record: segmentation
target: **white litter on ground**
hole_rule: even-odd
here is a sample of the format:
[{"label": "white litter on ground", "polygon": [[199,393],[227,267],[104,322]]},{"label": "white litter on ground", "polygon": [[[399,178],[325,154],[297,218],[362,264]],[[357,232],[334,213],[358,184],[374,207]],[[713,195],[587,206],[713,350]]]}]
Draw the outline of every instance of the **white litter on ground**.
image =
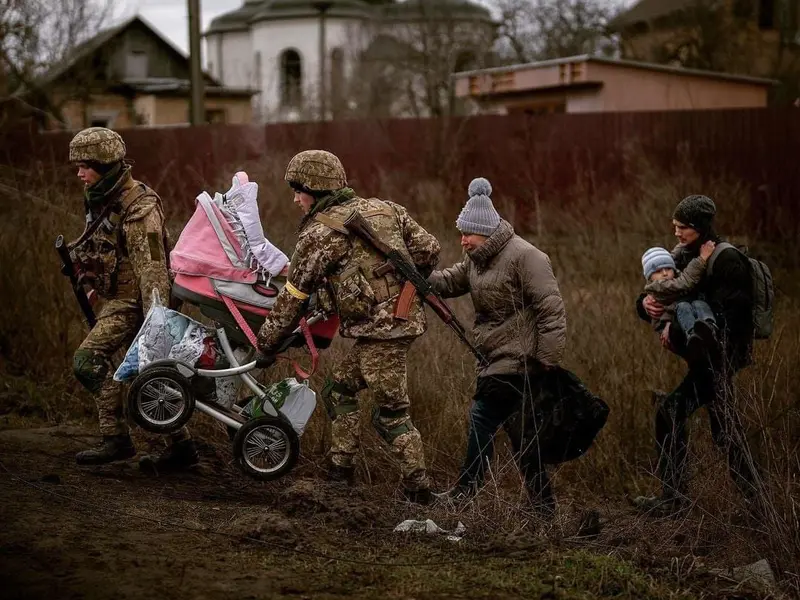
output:
[{"label": "white litter on ground", "polygon": [[429,534],[438,534],[445,535],[447,540],[457,542],[461,540],[466,531],[466,529],[462,522],[459,521],[455,529],[451,531],[441,528],[431,518],[424,521],[414,520],[406,520],[402,522],[395,527],[394,532],[423,532]]}]

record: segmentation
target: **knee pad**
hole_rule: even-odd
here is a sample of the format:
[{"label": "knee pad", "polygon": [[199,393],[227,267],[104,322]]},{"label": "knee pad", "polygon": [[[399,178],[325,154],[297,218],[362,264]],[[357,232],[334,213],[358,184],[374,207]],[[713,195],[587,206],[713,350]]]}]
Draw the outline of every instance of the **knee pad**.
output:
[{"label": "knee pad", "polygon": [[322,399],[329,417],[334,422],[338,416],[355,412],[358,410],[358,403],[354,393],[346,386],[340,383],[335,382],[329,379],[323,388],[322,393]]},{"label": "knee pad", "polygon": [[109,368],[108,359],[104,356],[90,350],[78,349],[75,353],[73,359],[73,371],[76,378],[86,389],[93,393],[99,393],[108,373]]},{"label": "knee pad", "polygon": [[[372,412],[372,423],[377,432],[384,440],[387,444],[391,444],[400,436],[404,434],[416,430],[406,409],[393,410],[375,407]],[[394,423],[391,427],[386,425],[387,422]]]}]

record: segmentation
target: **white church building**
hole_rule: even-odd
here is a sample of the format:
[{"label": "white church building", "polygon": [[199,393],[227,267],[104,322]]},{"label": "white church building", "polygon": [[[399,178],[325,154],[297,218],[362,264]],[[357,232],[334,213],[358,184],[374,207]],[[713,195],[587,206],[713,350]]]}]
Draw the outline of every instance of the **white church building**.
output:
[{"label": "white church building", "polygon": [[208,72],[226,86],[255,89],[258,93],[253,97],[255,118],[261,121],[284,121],[338,118],[348,116],[436,116],[453,113],[456,101],[451,73],[485,66],[495,39],[496,26],[487,8],[466,0],[246,0],[240,8],[215,18],[205,33]]}]

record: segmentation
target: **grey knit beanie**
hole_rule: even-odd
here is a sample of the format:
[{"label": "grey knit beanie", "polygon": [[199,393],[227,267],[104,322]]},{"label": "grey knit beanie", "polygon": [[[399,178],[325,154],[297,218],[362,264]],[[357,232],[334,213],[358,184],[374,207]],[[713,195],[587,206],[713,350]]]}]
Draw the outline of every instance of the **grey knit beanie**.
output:
[{"label": "grey knit beanie", "polygon": [[654,247],[647,250],[642,257],[642,263],[644,278],[649,281],[651,276],[658,271],[665,268],[676,270],[676,266],[673,258],[669,252],[665,249],[660,247]]},{"label": "grey knit beanie", "polygon": [[700,233],[705,234],[711,231],[716,211],[716,207],[713,201],[709,197],[702,195],[690,195],[683,199],[677,206],[673,214],[673,218],[683,224],[691,227]]},{"label": "grey knit beanie", "polygon": [[469,199],[460,214],[456,222],[457,229],[464,234],[475,234],[489,237],[496,230],[500,223],[501,219],[490,198],[492,190],[491,184],[487,179],[480,177],[472,180],[468,188]]}]

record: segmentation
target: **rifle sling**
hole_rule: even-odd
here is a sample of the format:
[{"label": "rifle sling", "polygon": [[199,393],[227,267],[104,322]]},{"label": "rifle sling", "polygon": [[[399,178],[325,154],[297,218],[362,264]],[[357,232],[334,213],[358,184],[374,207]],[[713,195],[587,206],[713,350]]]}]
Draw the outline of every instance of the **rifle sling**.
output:
[{"label": "rifle sling", "polygon": [[103,209],[98,217],[93,221],[89,225],[75,242],[68,247],[69,250],[82,244],[90,238],[112,211],[114,207],[114,202],[109,202]]}]

